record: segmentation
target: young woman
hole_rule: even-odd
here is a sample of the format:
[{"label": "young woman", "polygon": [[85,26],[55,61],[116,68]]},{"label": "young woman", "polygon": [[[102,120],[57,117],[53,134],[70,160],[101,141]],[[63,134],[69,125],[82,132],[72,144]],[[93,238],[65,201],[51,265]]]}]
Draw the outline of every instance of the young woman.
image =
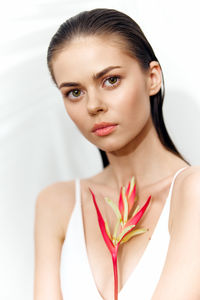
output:
[{"label": "young woman", "polygon": [[200,300],[200,287],[199,283],[200,273],[200,167],[190,165],[179,153],[168,134],[163,120],[162,109],[164,94],[164,85],[161,67],[150,45],[139,26],[128,15],[112,9],[94,9],[94,10],[82,12],[63,23],[51,40],[48,50],[48,66],[53,80],[63,97],[65,107],[69,115],[84,136],[101,150],[102,155],[107,158],[104,169],[98,174],[89,178],[67,182],[59,182],[45,188],[38,195],[35,214],[35,271],[34,300],[113,299],[113,271],[111,257],[100,231],[96,212],[89,188],[94,192],[100,210],[107,219],[110,229],[114,229],[116,218],[111,209],[103,199],[107,196],[117,203],[121,186],[127,186],[131,176],[135,177],[138,203],[141,207],[150,194],[152,198],[151,205],[139,223],[139,228],[148,228],[147,232],[134,237],[119,247],[118,257],[119,299],[156,300]]}]

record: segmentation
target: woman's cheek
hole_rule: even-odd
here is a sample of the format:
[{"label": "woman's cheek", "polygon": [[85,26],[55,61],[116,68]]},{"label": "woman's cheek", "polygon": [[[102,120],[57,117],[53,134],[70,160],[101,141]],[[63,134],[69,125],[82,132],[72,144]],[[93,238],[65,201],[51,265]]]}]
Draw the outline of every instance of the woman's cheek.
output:
[{"label": "woman's cheek", "polygon": [[150,103],[149,96],[144,93],[144,92],[145,91],[138,87],[139,88],[129,89],[130,93],[125,95],[124,104],[121,108],[121,114],[125,116],[126,116],[126,120],[127,126],[132,126],[134,127],[136,131],[141,130],[141,129],[145,124],[149,116],[150,112]]},{"label": "woman's cheek", "polygon": [[73,113],[69,113],[69,115],[71,119],[83,135],[87,138],[88,133],[87,122],[86,117],[82,116],[84,115],[80,113],[80,110],[79,110],[75,112],[73,110]]},{"label": "woman's cheek", "polygon": [[72,121],[73,121],[76,125],[79,119],[80,111],[80,109],[78,109],[74,107],[73,107],[71,103],[67,104],[65,104],[65,108],[68,115]]}]

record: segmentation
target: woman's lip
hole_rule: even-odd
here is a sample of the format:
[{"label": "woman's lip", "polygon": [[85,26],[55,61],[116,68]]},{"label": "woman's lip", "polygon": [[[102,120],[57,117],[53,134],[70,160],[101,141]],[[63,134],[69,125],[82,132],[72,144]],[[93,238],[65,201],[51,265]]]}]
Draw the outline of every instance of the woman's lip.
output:
[{"label": "woman's lip", "polygon": [[97,130],[98,129],[104,128],[107,127],[117,125],[115,123],[105,122],[100,122],[102,123],[97,123],[93,126],[92,131],[93,132]]},{"label": "woman's lip", "polygon": [[100,136],[104,136],[109,134],[114,131],[117,126],[118,125],[114,124],[112,125],[107,125],[109,126],[99,128],[94,131],[93,131],[95,135]]}]

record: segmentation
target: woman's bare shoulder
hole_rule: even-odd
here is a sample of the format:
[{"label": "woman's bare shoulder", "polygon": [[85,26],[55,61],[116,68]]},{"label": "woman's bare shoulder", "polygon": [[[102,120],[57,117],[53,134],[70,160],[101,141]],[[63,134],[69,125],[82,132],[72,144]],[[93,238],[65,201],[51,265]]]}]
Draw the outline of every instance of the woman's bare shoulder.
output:
[{"label": "woman's bare shoulder", "polygon": [[200,211],[200,166],[196,165],[198,166],[190,166],[188,167],[179,174],[176,179],[174,185],[174,187],[172,195],[172,216],[173,222],[172,220],[173,226],[174,226],[183,220],[183,216],[187,216],[191,215],[191,222],[192,220],[192,214],[196,211]]},{"label": "woman's bare shoulder", "polygon": [[175,181],[174,188],[174,194],[176,194],[176,196],[183,196],[184,193],[191,194],[192,192],[193,196],[197,190],[200,186],[200,165],[196,165],[192,166],[189,166],[178,175]]},{"label": "woman's bare shoulder", "polygon": [[64,239],[66,233],[66,229],[71,215],[75,204],[75,180],[67,181],[56,182],[45,187],[39,192],[36,200],[35,211],[36,216],[41,215],[49,216],[49,223],[54,224],[57,231],[58,236],[62,239]]}]

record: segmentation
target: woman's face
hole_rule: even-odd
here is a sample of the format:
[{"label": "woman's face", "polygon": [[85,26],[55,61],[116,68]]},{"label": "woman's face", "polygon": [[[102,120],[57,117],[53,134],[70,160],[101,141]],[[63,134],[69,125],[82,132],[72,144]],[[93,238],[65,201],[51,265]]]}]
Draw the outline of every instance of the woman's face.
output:
[{"label": "woman's face", "polygon": [[63,97],[65,107],[70,117],[85,137],[92,143],[102,150],[109,152],[116,151],[122,149],[128,144],[133,141],[135,137],[139,135],[150,117],[150,103],[149,99],[151,82],[151,76],[142,71],[137,61],[126,54],[111,39],[107,39],[98,37],[81,37],[73,40],[53,59],[53,70],[57,85],[61,92]]}]

